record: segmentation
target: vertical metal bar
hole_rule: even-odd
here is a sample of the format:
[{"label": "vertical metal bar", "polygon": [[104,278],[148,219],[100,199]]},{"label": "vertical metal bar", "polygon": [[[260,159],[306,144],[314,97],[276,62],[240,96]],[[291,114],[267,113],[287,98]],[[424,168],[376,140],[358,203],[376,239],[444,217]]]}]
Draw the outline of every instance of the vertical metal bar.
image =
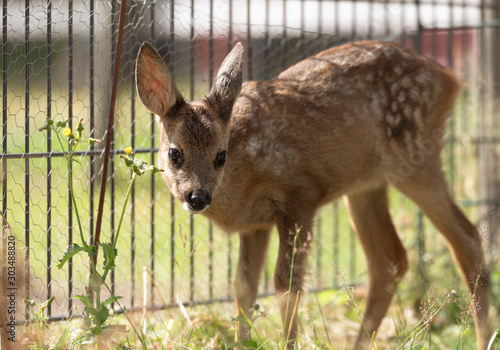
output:
[{"label": "vertical metal bar", "polygon": [[416,13],[417,31],[415,39],[415,50],[418,54],[422,52],[421,46],[422,47],[421,41],[422,31],[421,17],[420,10],[420,0],[415,0]]},{"label": "vertical metal bar", "polygon": [[264,79],[270,79],[270,68],[271,56],[270,58],[271,52],[271,45],[269,32],[270,24],[270,0],[266,0],[265,21],[265,27],[264,40],[265,44],[264,51],[264,65],[265,63],[264,72]]},{"label": "vertical metal bar", "polygon": [[189,299],[192,304],[194,300],[194,287],[195,289],[194,276],[195,273],[194,268],[194,253],[193,255],[194,247],[194,215],[190,213],[189,217],[190,237],[190,252],[189,250],[190,257],[190,295]]},{"label": "vertical metal bar", "polygon": [[[454,197],[455,171],[455,160],[454,156],[455,142],[455,113],[451,112],[449,118],[450,141],[449,148],[449,164],[450,168],[449,181],[449,190],[452,197]],[[450,28],[448,34],[447,57],[447,65],[449,68],[453,68],[453,57],[454,35],[454,22],[453,7],[452,3],[448,3],[449,8],[450,22]],[[455,270],[453,267],[453,274]]]},{"label": "vertical metal bar", "polygon": [[194,100],[195,85],[195,80],[194,75],[195,71],[194,67],[195,63],[194,56],[194,44],[195,46],[194,39],[195,33],[194,29],[195,21],[194,12],[194,8],[195,0],[191,0],[190,24],[190,79],[190,101]]},{"label": "vertical metal bar", "polygon": [[[456,169],[455,160],[455,148],[459,146],[455,142],[455,129],[456,125],[455,120],[456,118],[454,109],[450,114],[449,118],[450,142],[448,146],[449,148],[449,165],[450,169],[449,180],[449,190],[452,197],[456,196],[455,195],[455,173]],[[453,60],[454,46],[454,25],[455,25],[453,9],[454,7],[453,3],[448,3],[449,8],[450,22],[450,29],[448,34],[447,57],[447,66],[453,70],[454,64]],[[454,282],[457,282],[457,276],[455,268],[450,263],[450,274],[453,278]]]},{"label": "vertical metal bar", "polygon": [[333,230],[333,263],[335,267],[334,270],[333,268],[334,274],[333,285],[335,288],[339,286],[339,281],[337,277],[335,275],[335,269],[337,269],[339,265],[339,224],[338,205],[338,201],[333,202],[333,221],[334,225]]},{"label": "vertical metal bar", "polygon": [[209,42],[208,40],[209,47],[209,56],[208,77],[208,81],[209,89],[211,89],[213,82],[214,68],[213,70],[214,60],[214,51],[213,30],[213,0],[210,0],[209,6]]},{"label": "vertical metal bar", "polygon": [[[126,0],[123,0],[121,4],[119,24],[115,61],[112,65],[113,73],[111,95],[109,112],[107,122],[106,130],[104,135],[108,135],[105,140],[105,146],[103,154],[102,169],[100,180],[100,189],[96,225],[94,247],[96,251],[92,258],[92,264],[97,264],[97,256],[102,226],[102,218],[104,210],[104,205],[110,161],[109,161],[113,137],[112,138],[116,103],[117,87],[118,89],[119,72],[121,53],[123,38],[123,29],[125,20],[126,4]],[[91,290],[91,285],[88,289]]]},{"label": "vertical metal bar", "polygon": [[350,228],[350,237],[349,235],[350,241],[350,245],[349,243],[351,256],[350,263],[350,283],[354,283],[355,282],[356,272],[356,249],[355,242],[356,242],[354,230],[353,229],[351,225]]},{"label": "vertical metal bar", "polygon": [[[466,13],[466,0],[462,0],[462,20],[461,51],[461,57],[463,57],[463,67],[460,68],[464,71],[463,81],[468,82],[469,75],[468,58],[467,60],[468,49],[470,44],[468,40],[468,32],[465,13]],[[462,129],[461,134],[464,134],[468,128],[466,122],[466,108],[469,95],[469,88],[465,88],[462,92],[463,97],[461,101],[461,111]]]},{"label": "vertical metal bar", "polygon": [[175,198],[170,194],[170,206],[171,210],[170,214],[171,218],[171,226],[170,228],[171,238],[170,263],[171,273],[170,280],[171,278],[170,293],[170,301],[173,305],[175,301],[174,293],[175,295]]},{"label": "vertical metal bar", "polygon": [[[315,286],[318,290],[322,289],[323,285],[322,280],[322,251],[321,247],[322,233],[322,215],[319,213],[317,223],[317,232],[316,245],[317,249],[316,260],[316,272],[317,280]],[[317,22],[318,24],[318,36],[317,40],[319,45],[319,52],[322,48],[322,41],[321,41],[323,29],[322,16],[323,5],[323,1],[320,0],[318,4]]]},{"label": "vertical metal bar", "polygon": [[315,239],[316,243],[316,248],[317,250],[315,259],[316,265],[316,283],[315,281],[314,286],[317,290],[321,290],[323,286],[322,283],[322,268],[321,264],[322,258],[322,251],[321,247],[322,239],[322,217],[320,213],[317,218],[316,227],[317,227],[316,231],[316,235]]},{"label": "vertical metal bar", "polygon": [[[72,128],[73,108],[73,36],[73,0],[69,0],[68,3],[68,72],[68,111],[69,127]],[[73,204],[71,198],[70,186],[68,183],[68,245],[71,246],[73,242]],[[73,271],[73,260],[71,257],[68,262],[68,314],[72,315],[72,311]]]},{"label": "vertical metal bar", "polygon": [[[486,144],[488,135],[487,131],[488,123],[486,114],[487,112],[487,102],[485,94],[487,93],[488,75],[488,60],[486,55],[487,41],[487,36],[485,24],[487,13],[486,2],[485,0],[481,0],[480,5],[481,10],[480,41],[480,74],[479,95],[480,99],[478,107],[479,113],[478,123],[479,133],[479,145],[478,149],[479,155],[479,193],[483,202],[483,208],[480,208],[479,212],[484,214],[489,210],[488,206],[490,198],[489,191],[489,175],[488,173],[490,169],[489,164],[489,148]],[[491,227],[489,224],[486,230],[487,235]]]},{"label": "vertical metal bar", "polygon": [[[373,35],[373,12],[374,14],[373,7],[373,1],[375,0],[369,0],[369,9],[368,11],[370,15],[370,17],[368,21],[368,39],[372,39]],[[404,33],[403,34],[404,36]]]},{"label": "vertical metal bar", "polygon": [[[46,200],[47,204],[47,212],[46,216],[47,220],[47,267],[47,293],[46,297],[48,301],[51,297],[52,290],[51,287],[52,277],[51,273],[52,261],[51,252],[52,248],[51,233],[51,227],[52,229],[51,221],[52,217],[51,212],[51,189],[52,184],[51,179],[51,156],[47,156],[47,196]],[[51,107],[52,100],[51,81],[52,80],[51,71],[52,37],[51,38],[52,24],[52,0],[47,0],[47,48],[46,61],[47,81],[46,79],[47,87],[47,104],[46,113],[48,118],[52,118]],[[47,135],[47,152],[50,154],[52,149],[51,140],[51,132],[49,128]],[[50,317],[52,313],[51,304],[49,304],[47,308],[47,316]]]},{"label": "vertical metal bar", "polygon": [[175,300],[174,296],[175,292],[175,198],[170,194],[170,206],[171,210],[170,214],[171,218],[171,228],[170,226],[171,234],[171,252],[170,250],[171,273],[170,280],[171,278],[170,294],[170,298],[171,304],[174,304]]},{"label": "vertical metal bar", "polygon": [[323,48],[323,0],[320,0],[318,6],[318,39],[317,37],[318,46],[317,50],[318,52],[322,50]]},{"label": "vertical metal bar", "polygon": [[[214,52],[213,33],[213,0],[210,0],[210,7],[209,14],[210,18],[209,31],[209,78],[208,76],[209,90],[212,86],[213,81],[213,70],[214,60],[213,56]],[[208,268],[209,276],[209,300],[213,300],[213,227],[211,222],[209,222],[209,264]]]},{"label": "vertical metal bar", "polygon": [[[7,101],[8,94],[7,77],[7,37],[7,0],[3,0],[2,5],[2,235],[3,247],[2,251],[4,259],[7,259],[7,233],[5,229],[7,226],[7,170],[8,166],[6,157],[8,144],[7,139],[7,122],[8,118]],[[0,343],[0,347],[7,348],[9,343],[6,336],[2,336]],[[7,281],[7,269],[2,269],[2,277],[3,281]],[[5,319],[3,316],[1,321],[7,321],[6,313],[4,312]],[[8,261],[2,259],[2,265]]]},{"label": "vertical metal bar", "polygon": [[500,229],[500,181],[500,171],[498,159],[493,157],[498,156],[498,149],[500,130],[500,69],[498,65],[498,60],[500,56],[500,28],[497,23],[500,18],[500,7],[498,2],[491,2],[489,12],[489,17],[496,20],[496,26],[491,26],[490,31],[489,48],[490,46],[489,54],[491,62],[489,65],[491,81],[489,87],[488,95],[482,98],[488,98],[489,102],[490,128],[490,161],[491,170],[490,174],[491,202],[488,203],[492,206],[489,216],[488,223],[489,234],[487,238],[487,246],[486,255],[487,263],[491,266],[491,270],[495,269],[495,264],[498,260],[499,253],[499,248],[498,233]]},{"label": "vertical metal bar", "polygon": [[[231,255],[232,249],[232,241],[228,235],[227,242],[228,253],[227,256],[227,267],[228,265],[227,274],[227,295],[230,296],[232,291],[232,259]],[[229,24],[228,33],[227,52],[229,53],[232,47],[233,31],[232,33],[233,19],[233,0],[229,0]]]},{"label": "vertical metal bar", "polygon": [[384,10],[385,28],[385,34],[386,38],[389,34],[390,36],[390,19],[388,13],[389,13],[388,8],[388,3],[391,1],[389,0],[383,0],[384,6]]},{"label": "vertical metal bar", "polygon": [[[417,208],[417,219],[418,217],[417,226],[417,245],[419,250],[418,267],[418,272],[422,281],[421,296],[425,294],[427,288],[426,285],[426,276],[424,260],[425,250],[426,250],[425,243],[425,235],[423,221],[423,215],[421,211]],[[415,0],[416,14],[417,27],[417,31],[415,41],[415,51],[422,54],[422,29],[420,9],[420,0]]]},{"label": "vertical metal bar", "polygon": [[[135,289],[135,229],[135,214],[136,210],[135,205],[135,183],[134,183],[131,190],[131,211],[130,215],[131,233],[131,254],[130,258],[131,266],[130,276],[131,282],[131,306],[134,306],[135,302],[135,295],[134,297]],[[131,146],[134,151],[135,149],[135,136],[136,132],[135,127],[135,120],[131,120]],[[151,8],[154,8],[154,3],[151,3]]]},{"label": "vertical metal bar", "polygon": [[305,4],[304,0],[301,0],[300,4],[301,8],[301,14],[300,21],[301,19],[300,26],[301,34],[300,38],[301,42],[300,44],[301,52],[301,59],[305,59],[306,54],[305,51]]},{"label": "vertical metal bar", "polygon": [[[110,241],[114,243],[115,235],[115,169],[115,165],[114,156],[110,156],[110,161],[110,216]],[[116,0],[111,1],[112,8],[111,13],[112,18],[111,23],[112,28],[111,53],[111,62],[115,62],[116,58],[116,48],[117,38],[115,21],[116,19],[117,7]],[[110,275],[110,288],[113,295],[115,294],[115,269],[113,268]],[[111,138],[111,154],[113,154],[115,143],[114,136],[114,132],[107,136]],[[114,303],[112,303],[110,308],[114,308]],[[131,115],[133,115],[133,109],[132,107]]]},{"label": "vertical metal bar", "polygon": [[7,203],[7,160],[5,156],[7,153],[8,141],[7,134],[8,130],[7,125],[8,116],[7,101],[8,94],[7,77],[7,45],[8,41],[7,30],[7,0],[3,0],[2,7],[2,216],[3,218],[2,227],[5,227],[7,222],[7,212],[8,208]]},{"label": "vertical metal bar", "polygon": [[[317,277],[316,288],[321,290],[323,287],[322,270],[322,253],[321,244],[323,231],[322,228],[322,214],[318,215],[317,228],[317,232],[316,245],[317,249],[316,260]],[[317,40],[319,44],[319,52],[322,48],[322,40],[321,40],[323,32],[323,23],[322,18],[323,2],[324,1],[320,0],[318,4],[317,22],[318,26],[317,31],[318,29],[318,36]]]},{"label": "vertical metal bar", "polygon": [[[191,42],[190,49],[190,99],[194,101],[194,92],[195,88],[194,83],[194,44],[194,23],[194,0],[191,0],[191,19],[190,38]],[[194,290],[195,286],[194,281],[194,256],[193,252],[194,248],[194,215],[190,213],[189,217],[190,237],[190,302],[194,302]]]},{"label": "vertical metal bar", "polygon": [[351,39],[353,42],[356,38],[357,34],[357,14],[356,12],[357,8],[357,4],[356,0],[351,0],[352,12],[352,20],[351,18],[352,24],[351,35]]},{"label": "vertical metal bar", "polygon": [[406,19],[404,5],[405,7],[405,2],[404,0],[400,0],[399,4],[400,12],[400,28],[402,29],[401,38],[401,45],[405,46],[406,31],[404,30],[406,23]]},{"label": "vertical metal bar", "polygon": [[[111,243],[115,241],[115,212],[116,208],[115,195],[115,157],[111,156],[109,159],[109,165],[110,185],[109,183],[110,191],[111,200],[109,211],[110,224],[109,226]],[[115,62],[116,58],[117,41],[116,25],[115,23],[116,19],[116,15],[118,12],[118,7],[115,0],[111,1],[111,33],[112,37],[111,42],[111,62]],[[111,292],[114,296],[115,292],[115,269],[111,269]],[[115,147],[115,133],[113,132],[107,137],[111,137],[111,153],[112,155]],[[114,307],[115,303],[112,303],[110,308]]]},{"label": "vertical metal bar", "polygon": [[335,9],[334,13],[335,13],[334,17],[335,29],[334,34],[337,36],[341,35],[340,34],[339,11],[339,0],[335,0]]},{"label": "vertical metal bar", "polygon": [[435,10],[436,5],[436,1],[434,0],[431,2],[432,14],[432,27],[430,35],[431,37],[431,43],[432,57],[435,61],[438,57],[437,54],[438,50],[437,31],[435,27],[436,27],[437,19],[437,14]]},{"label": "vertical metal bar", "polygon": [[[171,193],[170,195],[170,206],[171,210],[170,214],[171,218],[171,225],[170,230],[171,235],[170,239],[171,249],[170,253],[171,257],[170,261],[171,263],[170,267],[171,269],[171,286],[170,295],[171,303],[174,304],[175,300],[174,296],[175,290],[175,224],[175,199]],[[175,26],[174,17],[175,1],[171,0],[170,17],[169,47],[170,51],[169,70],[173,77],[174,74],[175,46],[174,30]]]},{"label": "vertical metal bar", "polygon": [[212,301],[213,299],[213,226],[211,222],[209,222],[209,269],[209,300]]},{"label": "vertical metal bar", "polygon": [[286,14],[287,10],[287,5],[286,0],[283,0],[283,10],[282,8],[283,14],[283,22],[282,41],[281,46],[282,52],[281,69],[285,71],[287,64],[286,60],[287,50],[287,18]]},{"label": "vertical metal bar", "polygon": [[[150,174],[150,204],[151,202],[150,211],[150,271],[151,275],[150,284],[150,304],[154,306],[154,289],[155,267],[155,249],[154,251],[155,234],[155,178],[154,174]],[[150,119],[150,161],[153,165],[155,161],[155,155],[154,151],[155,145],[155,115],[151,112]],[[153,39],[156,38],[155,25],[155,4],[154,1],[151,5],[151,18],[152,16],[151,32]]]},{"label": "vertical metal bar", "polygon": [[418,270],[421,282],[421,297],[424,296],[427,290],[428,282],[425,265],[424,256],[426,252],[426,247],[424,227],[423,217],[423,213],[418,209],[417,216],[417,235],[418,233],[417,244],[419,253]]},{"label": "vertical metal bar", "polygon": [[248,78],[249,80],[253,80],[253,51],[251,33],[251,1],[247,0],[247,35],[248,57],[247,63],[248,71]]},{"label": "vertical metal bar", "polygon": [[[90,89],[89,93],[90,101],[90,137],[96,138],[95,131],[95,63],[94,56],[95,32],[95,7],[94,0],[90,0],[90,33],[89,37],[90,41],[90,62],[89,83]],[[94,242],[93,226],[94,228],[94,194],[95,164],[95,157],[92,152],[95,148],[94,145],[90,145],[90,149],[91,153],[90,158],[90,179],[89,190],[90,194],[89,205],[89,231],[91,246]]]},{"label": "vertical metal bar", "polygon": [[[30,5],[29,0],[25,0],[25,126],[25,142],[24,153],[29,153],[30,130],[29,126],[30,110],[30,60],[29,56],[30,48],[29,36],[30,32]],[[26,248],[25,255],[25,294],[27,299],[29,299],[30,291],[30,278],[28,278],[29,274],[30,260],[30,190],[29,182],[30,178],[30,168],[29,157],[25,157],[25,172],[24,176],[25,184],[25,228],[25,244]],[[26,303],[25,312],[25,318],[29,320],[29,313],[28,306]]]},{"label": "vertical metal bar", "polygon": [[[266,44],[264,53],[265,67],[265,79],[270,79],[270,60],[271,62],[270,53],[269,33],[270,9],[270,1],[266,0],[266,16],[265,21],[266,25],[265,36],[265,42]],[[264,263],[264,291],[266,294],[269,290],[269,282],[270,278],[269,274],[269,270],[266,263]]]}]

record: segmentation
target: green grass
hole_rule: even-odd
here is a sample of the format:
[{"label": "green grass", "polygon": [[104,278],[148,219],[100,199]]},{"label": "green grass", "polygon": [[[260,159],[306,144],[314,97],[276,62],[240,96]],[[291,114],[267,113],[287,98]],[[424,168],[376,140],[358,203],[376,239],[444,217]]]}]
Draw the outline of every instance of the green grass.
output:
[{"label": "green grass", "polygon": [[[210,305],[201,305],[187,308],[184,313],[177,308],[143,314],[139,312],[116,316],[112,323],[121,326],[119,331],[110,332],[104,335],[104,341],[113,348],[138,349],[228,349],[234,348],[235,311],[231,303],[217,303]],[[455,319],[448,314],[450,309],[460,309],[467,305],[466,297],[448,292],[438,292],[430,296],[421,319],[414,312],[411,300],[397,301],[390,309],[379,330],[375,341],[370,345],[370,349],[475,349],[475,338],[473,329],[460,318]],[[349,300],[354,297],[362,309],[363,291],[337,290],[304,294],[298,316],[300,334],[298,339],[299,349],[351,349],[361,321]],[[259,313],[251,320],[255,329],[252,333],[252,339],[259,349],[277,349],[283,344],[279,311],[273,296],[259,300],[260,307]],[[49,324],[44,331],[45,338],[42,343],[53,346],[65,332],[66,328],[73,330],[64,348],[71,348],[69,344],[77,329],[81,326],[81,320],[75,319],[70,321]],[[23,330],[33,338],[41,334],[39,326]],[[131,323],[143,339],[146,345],[141,344],[137,335],[132,329]],[[499,339],[491,349],[500,349]]]}]

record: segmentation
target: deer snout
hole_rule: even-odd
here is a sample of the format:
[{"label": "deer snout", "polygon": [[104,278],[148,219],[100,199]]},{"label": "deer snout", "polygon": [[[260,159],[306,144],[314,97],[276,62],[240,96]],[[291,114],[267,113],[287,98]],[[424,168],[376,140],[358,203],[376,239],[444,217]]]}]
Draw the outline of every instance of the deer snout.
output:
[{"label": "deer snout", "polygon": [[211,202],[211,195],[205,191],[201,190],[197,190],[190,192],[187,196],[186,200],[187,208],[184,204],[184,208],[189,212],[201,212],[209,206]]}]

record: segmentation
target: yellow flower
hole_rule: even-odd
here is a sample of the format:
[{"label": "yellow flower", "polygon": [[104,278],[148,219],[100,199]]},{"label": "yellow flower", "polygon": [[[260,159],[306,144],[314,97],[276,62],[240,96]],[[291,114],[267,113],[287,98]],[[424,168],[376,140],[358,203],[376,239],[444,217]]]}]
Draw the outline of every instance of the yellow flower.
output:
[{"label": "yellow flower", "polygon": [[133,147],[128,147],[124,149],[124,152],[127,154],[131,154],[133,149],[131,148]]},{"label": "yellow flower", "polygon": [[65,128],[67,129],[64,129],[63,133],[65,136],[70,137],[72,134],[72,132],[70,128]]}]

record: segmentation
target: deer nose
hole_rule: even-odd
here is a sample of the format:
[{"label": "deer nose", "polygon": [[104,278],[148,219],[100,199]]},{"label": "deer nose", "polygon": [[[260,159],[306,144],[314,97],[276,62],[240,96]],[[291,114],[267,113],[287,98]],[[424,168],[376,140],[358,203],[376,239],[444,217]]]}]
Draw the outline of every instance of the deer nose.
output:
[{"label": "deer nose", "polygon": [[187,200],[190,207],[195,211],[201,211],[210,205],[211,202],[211,198],[210,194],[209,194],[204,191],[200,190],[196,190],[196,191],[190,193],[188,196]]}]

